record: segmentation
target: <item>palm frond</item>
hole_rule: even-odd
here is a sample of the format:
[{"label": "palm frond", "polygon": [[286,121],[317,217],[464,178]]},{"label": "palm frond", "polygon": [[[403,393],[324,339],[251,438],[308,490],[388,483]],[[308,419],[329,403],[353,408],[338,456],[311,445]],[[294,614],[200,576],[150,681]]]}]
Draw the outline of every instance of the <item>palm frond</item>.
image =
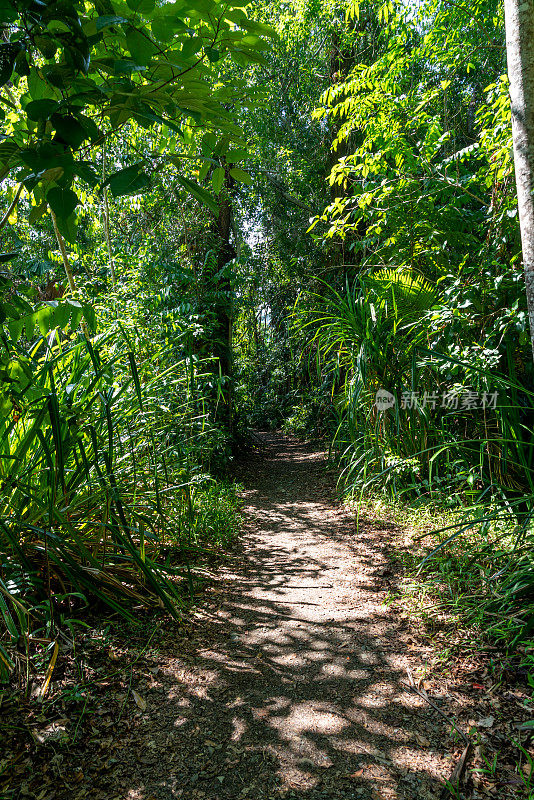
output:
[{"label": "palm frond", "polygon": [[387,307],[388,312],[392,312],[399,319],[404,319],[420,314],[429,310],[436,304],[439,294],[436,285],[432,283],[423,275],[411,268],[407,267],[395,268],[388,267],[379,269],[363,279],[364,285],[375,292],[380,302]]}]

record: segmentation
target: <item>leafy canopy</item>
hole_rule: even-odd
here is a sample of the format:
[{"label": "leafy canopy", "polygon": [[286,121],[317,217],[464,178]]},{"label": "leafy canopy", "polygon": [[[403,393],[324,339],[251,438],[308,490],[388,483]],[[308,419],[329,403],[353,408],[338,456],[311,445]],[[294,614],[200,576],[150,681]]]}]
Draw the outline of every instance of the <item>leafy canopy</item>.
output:
[{"label": "leafy canopy", "polygon": [[[212,0],[182,0],[158,5],[154,0],[97,0],[85,3],[74,0],[6,0],[0,6],[0,19],[8,38],[0,46],[0,114],[5,123],[0,145],[0,181],[9,178],[22,184],[33,200],[32,223],[50,208],[58,220],[61,232],[71,241],[75,241],[75,211],[80,201],[78,184],[94,189],[100,181],[90,154],[121,129],[137,125],[148,130],[173,131],[174,139],[163,136],[152,155],[107,177],[113,196],[141,193],[150,185],[150,172],[170,161],[180,166],[180,142],[190,145],[191,132],[223,135],[227,150],[233,140],[240,140],[241,130],[233,123],[230,111],[241,101],[242,87],[235,81],[231,87],[218,81],[218,64],[228,55],[241,66],[262,61],[269,27],[247,19],[244,0],[223,3]],[[207,199],[195,186],[197,199]]]}]

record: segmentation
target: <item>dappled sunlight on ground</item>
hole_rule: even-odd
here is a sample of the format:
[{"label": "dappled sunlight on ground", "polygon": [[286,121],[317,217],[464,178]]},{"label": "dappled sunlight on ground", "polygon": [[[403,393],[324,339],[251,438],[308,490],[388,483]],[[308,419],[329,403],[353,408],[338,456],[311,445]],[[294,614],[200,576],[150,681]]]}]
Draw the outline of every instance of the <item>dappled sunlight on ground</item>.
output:
[{"label": "dappled sunlight on ground", "polygon": [[[155,753],[149,767],[131,763],[132,773],[124,778],[123,797],[139,800],[219,798],[223,799],[292,797],[312,800],[322,798],[436,798],[451,771],[449,727],[445,721],[406,687],[407,668],[417,664],[412,646],[406,640],[401,621],[383,606],[388,586],[381,577],[387,562],[388,541],[383,531],[367,526],[356,533],[354,520],[333,501],[321,455],[287,439],[271,440],[267,457],[244,463],[239,477],[246,485],[247,521],[245,562],[234,575],[229,570],[222,587],[200,613],[205,633],[186,656],[169,660],[158,679],[166,697],[138,717],[137,743],[145,724],[149,730],[146,751]],[[132,789],[134,774],[139,784]]]}]

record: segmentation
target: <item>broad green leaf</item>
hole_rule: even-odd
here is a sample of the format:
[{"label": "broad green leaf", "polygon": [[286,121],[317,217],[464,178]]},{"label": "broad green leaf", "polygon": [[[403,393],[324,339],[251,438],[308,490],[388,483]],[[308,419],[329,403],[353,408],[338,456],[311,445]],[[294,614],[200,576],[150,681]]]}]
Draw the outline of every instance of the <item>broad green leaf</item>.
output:
[{"label": "broad green leaf", "polygon": [[0,141],[0,163],[6,163],[19,149],[18,145],[15,142],[7,140]]},{"label": "broad green leaf", "polygon": [[206,55],[207,55],[210,62],[215,63],[220,60],[221,56],[220,52],[219,50],[214,48],[208,47],[209,48],[205,48]]},{"label": "broad green leaf", "polygon": [[231,59],[240,67],[247,67],[250,60],[239,50],[232,50],[230,54]]},{"label": "broad green leaf", "polygon": [[203,42],[200,37],[193,37],[184,41],[182,46],[181,53],[182,57],[186,59],[196,54],[202,48]]},{"label": "broad green leaf", "polygon": [[235,167],[230,170],[230,174],[232,178],[241,183],[248,185],[252,185],[252,179],[250,175],[239,167]]},{"label": "broad green leaf", "polygon": [[49,119],[52,114],[57,110],[59,106],[58,102],[52,99],[40,99],[38,100],[33,100],[28,103],[25,108],[25,112],[30,120],[36,121]]},{"label": "broad green leaf", "polygon": [[194,0],[188,3],[188,10],[190,11],[194,9],[203,14],[213,14],[218,11],[217,4],[214,0]]},{"label": "broad green leaf", "polygon": [[30,66],[27,59],[26,53],[23,51],[19,52],[15,59],[13,67],[15,71],[18,75],[22,77],[30,75]]},{"label": "broad green leaf", "polygon": [[254,34],[246,34],[241,40],[241,44],[254,48],[259,47],[262,49],[268,48],[268,44],[262,39],[258,36]]},{"label": "broad green leaf", "polygon": [[41,335],[45,336],[54,326],[55,307],[49,305],[45,305],[37,311],[36,321]]},{"label": "broad green leaf", "polygon": [[5,23],[13,23],[16,19],[18,15],[17,9],[15,7],[9,0],[0,0],[0,22]]},{"label": "broad green leaf", "polygon": [[82,309],[84,318],[88,326],[91,331],[96,331],[97,327],[97,318],[95,310],[91,305],[84,304]]},{"label": "broad green leaf", "polygon": [[237,10],[235,11],[227,11],[224,15],[225,19],[238,25],[243,26],[243,22],[247,20],[244,10]]},{"label": "broad green leaf", "polygon": [[137,194],[143,192],[150,184],[150,179],[143,171],[144,162],[138,162],[138,163],[123,169],[111,175],[103,185],[104,186],[109,184],[112,193],[114,197],[124,196],[130,194]]},{"label": "broad green leaf", "polygon": [[268,63],[264,57],[259,53],[251,51],[249,48],[238,48],[229,54],[236,62],[242,66],[246,66],[250,63],[264,66]]},{"label": "broad green leaf", "polygon": [[203,137],[201,143],[201,147],[203,155],[210,155],[212,154],[217,143],[217,139],[216,135],[212,132],[207,132]]},{"label": "broad green leaf", "polygon": [[248,155],[247,149],[239,148],[237,149],[230,149],[226,154],[226,161],[230,164],[236,163],[245,159]]},{"label": "broad green leaf", "polygon": [[219,207],[215,199],[212,195],[201,187],[196,183],[178,174],[177,178],[178,182],[194,197],[209,208],[214,214],[218,214],[219,210]]},{"label": "broad green leaf", "polygon": [[88,134],[86,130],[75,117],[69,115],[53,114],[51,121],[56,130],[56,134],[62,142],[66,143],[74,150],[78,149],[86,138],[88,138]]},{"label": "broad green leaf", "polygon": [[66,240],[73,244],[76,244],[77,237],[76,216],[73,212],[72,214],[65,219],[58,218],[58,226],[61,233]]},{"label": "broad green leaf", "polygon": [[129,23],[128,19],[124,17],[116,15],[106,15],[96,18],[96,30],[99,32],[106,28],[122,24]]},{"label": "broad green leaf", "polygon": [[154,42],[153,43],[146,32],[145,34],[135,28],[131,28],[127,31],[126,38],[127,44],[133,59],[139,64],[143,65],[147,65],[152,57],[158,49]]},{"label": "broad green leaf", "polygon": [[71,322],[71,327],[74,331],[79,327],[80,321],[82,317],[83,311],[81,304],[75,301],[68,301],[71,308],[70,316]]},{"label": "broad green leaf", "polygon": [[24,318],[23,323],[24,321],[24,327],[26,339],[29,341],[33,338],[34,334],[35,326],[35,314],[30,314]]},{"label": "broad green leaf", "polygon": [[98,127],[94,121],[90,118],[82,114],[77,114],[76,118],[86,132],[88,138],[93,142],[99,141],[102,135],[102,131]]},{"label": "broad green leaf", "polygon": [[79,176],[83,181],[93,187],[97,185],[99,178],[94,166],[91,162],[85,161],[77,161],[73,166],[73,170],[74,174]]},{"label": "broad green leaf", "polygon": [[200,180],[204,180],[206,177],[212,164],[211,160],[206,159],[199,170],[199,176]]},{"label": "broad green leaf", "polygon": [[52,59],[56,53],[58,48],[58,42],[53,36],[47,35],[39,35],[34,37],[34,43],[43,56],[47,59]]},{"label": "broad green leaf", "polygon": [[18,319],[16,320],[11,320],[8,324],[8,328],[10,335],[10,337],[15,344],[18,341],[21,335],[23,327],[23,319]]},{"label": "broad green leaf", "polygon": [[263,36],[268,36],[272,38],[277,38],[278,34],[275,29],[275,28],[270,25],[245,18],[241,20],[240,26],[249,32],[259,34]]},{"label": "broad green leaf", "polygon": [[223,167],[219,167],[214,170],[211,181],[212,183],[213,191],[217,194],[219,194],[223,186],[225,178],[225,171]]},{"label": "broad green leaf", "polygon": [[40,100],[46,98],[58,98],[59,100],[60,95],[45,79],[41,71],[35,68],[31,70],[27,80],[29,92],[33,100]]},{"label": "broad green leaf", "polygon": [[29,217],[29,221],[32,225],[40,219],[46,211],[48,207],[47,201],[43,201],[36,206],[32,206],[30,212]]},{"label": "broad green leaf", "polygon": [[67,325],[69,320],[70,312],[69,304],[64,302],[63,302],[56,305],[54,319],[54,326],[64,329]]},{"label": "broad green leaf", "polygon": [[170,42],[174,37],[176,31],[180,29],[183,30],[185,26],[182,21],[172,16],[166,15],[164,16],[158,16],[153,18],[151,24],[151,30],[154,38],[161,42]]},{"label": "broad green leaf", "polygon": [[127,4],[130,9],[136,13],[145,15],[149,15],[153,11],[155,7],[155,0],[126,0]]},{"label": "broad green leaf", "polygon": [[135,72],[145,71],[146,66],[139,63],[132,59],[120,59],[113,61],[112,70],[116,75],[128,75]]},{"label": "broad green leaf", "polygon": [[48,192],[46,198],[49,205],[58,219],[65,220],[72,214],[79,202],[77,195],[73,190],[57,187],[53,187]]}]

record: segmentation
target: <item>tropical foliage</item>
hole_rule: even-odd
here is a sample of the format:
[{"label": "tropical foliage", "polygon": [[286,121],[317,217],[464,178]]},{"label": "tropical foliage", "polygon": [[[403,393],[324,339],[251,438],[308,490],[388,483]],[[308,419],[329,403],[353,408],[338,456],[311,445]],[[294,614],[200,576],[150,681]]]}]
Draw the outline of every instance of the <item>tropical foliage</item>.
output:
[{"label": "tropical foliage", "polygon": [[177,616],[196,589],[204,559],[229,546],[239,526],[239,495],[227,477],[237,449],[255,442],[251,429],[267,426],[329,438],[347,498],[386,495],[404,503],[445,505],[454,516],[440,538],[438,557],[468,541],[488,576],[478,607],[515,621],[507,642],[529,634],[534,580],[530,554],[534,489],[532,360],[521,266],[502,10],[496,0],[479,0],[469,5],[427,0],[416,5],[318,0],[255,2],[107,0],[91,3],[6,0],[2,5],[0,174],[4,186],[0,217],[0,487],[0,680],[10,679],[37,629],[54,635],[88,602],[130,616],[134,606],[162,606]]},{"label": "tropical foliage", "polygon": [[[478,607],[515,615],[514,631],[528,630],[534,581],[527,556],[531,546],[532,486],[532,369],[513,168],[503,12],[499,3],[480,1],[468,7],[431,0],[414,8],[388,3],[349,3],[342,9],[323,4],[297,6],[301,15],[291,28],[281,13],[276,47],[291,53],[303,23],[312,32],[309,46],[301,46],[299,78],[278,73],[284,105],[277,113],[276,135],[269,131],[268,145],[285,164],[301,119],[294,119],[288,97],[305,88],[315,107],[297,159],[290,158],[283,187],[262,179],[256,182],[263,210],[262,224],[268,233],[264,287],[277,318],[262,340],[264,352],[289,354],[274,362],[263,392],[265,422],[273,419],[272,407],[285,416],[287,429],[331,434],[341,469],[341,488],[362,503],[369,493],[384,492],[405,502],[445,504],[455,514],[443,534],[439,554],[448,553],[460,536],[459,552],[469,551],[475,564],[487,557],[473,552],[474,542],[495,554]],[[248,350],[246,385],[255,391],[257,349],[245,339]],[[330,29],[323,45],[312,23],[326,14]],[[306,164],[308,183],[305,191],[292,175],[296,164]],[[320,200],[316,199],[314,177],[319,173],[328,178]],[[313,87],[309,84],[308,53],[315,58]],[[272,269],[290,278],[289,292],[280,278],[273,280]],[[503,539],[503,526],[516,534]],[[276,204],[268,198],[277,189]]]}]

